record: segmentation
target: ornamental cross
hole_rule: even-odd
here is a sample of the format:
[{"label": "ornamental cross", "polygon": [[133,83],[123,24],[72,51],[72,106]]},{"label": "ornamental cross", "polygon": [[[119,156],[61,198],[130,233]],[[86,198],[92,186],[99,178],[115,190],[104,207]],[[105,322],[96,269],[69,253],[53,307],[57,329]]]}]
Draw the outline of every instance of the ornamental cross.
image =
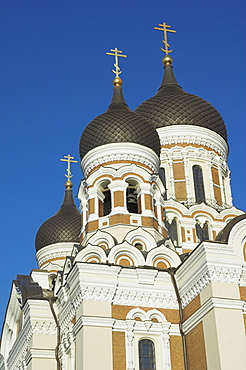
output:
[{"label": "ornamental cross", "polygon": [[110,52],[106,52],[106,55],[110,55],[115,56],[115,62],[114,64],[115,70],[112,69],[112,72],[116,75],[114,76],[119,77],[119,75],[123,72],[119,70],[121,69],[120,68],[118,64],[118,57],[127,57],[127,55],[120,54],[123,52],[121,51],[116,48],[114,49],[110,49]]},{"label": "ornamental cross", "polygon": [[67,159],[61,159],[59,160],[64,161],[68,163],[68,166],[66,170],[67,172],[68,173],[64,175],[66,176],[69,181],[73,176],[71,173],[70,168],[70,164],[73,163],[77,163],[77,161],[73,159],[75,158],[69,155],[71,154],[69,154],[66,156],[63,157]]},{"label": "ornamental cross", "polygon": [[167,32],[177,33],[176,32],[176,30],[174,30],[168,29],[172,27],[171,26],[166,24],[164,21],[163,24],[159,24],[160,27],[154,27],[154,29],[159,30],[164,32],[164,40],[162,40],[162,41],[165,46],[165,48],[160,47],[161,50],[167,54],[165,55],[167,55],[173,51],[173,49],[171,50],[169,50],[170,45],[168,43],[167,36]]}]

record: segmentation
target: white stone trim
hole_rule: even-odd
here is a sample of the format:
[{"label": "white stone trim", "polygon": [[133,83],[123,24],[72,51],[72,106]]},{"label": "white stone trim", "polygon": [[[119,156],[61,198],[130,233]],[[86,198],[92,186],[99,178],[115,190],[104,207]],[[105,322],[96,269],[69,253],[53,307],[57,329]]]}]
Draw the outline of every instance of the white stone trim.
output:
[{"label": "white stone trim", "polygon": [[213,131],[209,129],[194,125],[190,125],[186,124],[184,125],[176,125],[159,128],[157,130],[160,140],[162,146],[181,143],[190,144],[196,144],[205,146],[214,150],[220,154],[226,160],[228,153],[228,146],[226,142],[220,135]]},{"label": "white stone trim", "polygon": [[218,298],[211,297],[208,301],[207,301],[194,313],[183,323],[183,328],[185,335],[189,333],[192,329],[200,323],[205,315],[213,309],[216,308],[220,308],[238,310],[243,311],[244,306],[245,302],[241,300],[232,299]]},{"label": "white stone trim", "polygon": [[91,150],[82,158],[81,165],[83,173],[87,176],[90,171],[95,167],[99,165],[104,164],[108,162],[120,161],[124,161],[139,162],[150,167],[153,172],[158,172],[159,164],[159,159],[156,153],[151,149],[147,147],[138,144],[130,143],[113,143],[107,144],[95,148]]}]

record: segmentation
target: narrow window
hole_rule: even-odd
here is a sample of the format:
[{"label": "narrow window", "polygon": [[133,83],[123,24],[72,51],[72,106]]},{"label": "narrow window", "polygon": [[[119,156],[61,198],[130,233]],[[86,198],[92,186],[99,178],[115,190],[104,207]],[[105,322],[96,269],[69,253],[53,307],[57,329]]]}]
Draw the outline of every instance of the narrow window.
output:
[{"label": "narrow window", "polygon": [[109,214],[111,211],[112,207],[111,196],[111,192],[108,186],[110,182],[108,181],[106,181],[102,183],[101,184],[99,188],[99,189],[103,195],[103,201],[99,200],[99,217],[105,216]]},{"label": "narrow window", "polygon": [[106,188],[103,192],[104,196],[105,196],[103,206],[103,212],[104,216],[108,215],[111,211],[111,193],[110,189]]},{"label": "narrow window", "polygon": [[196,165],[195,165],[192,167],[193,171],[193,175],[195,194],[195,198],[197,203],[200,203],[205,202],[205,195],[204,186],[202,169],[200,166]]},{"label": "narrow window", "polygon": [[143,339],[139,341],[139,370],[156,370],[155,355],[154,343],[150,340],[146,339]]},{"label": "narrow window", "polygon": [[164,196],[164,200],[167,200],[167,191],[166,180],[165,169],[162,167],[160,167],[159,172],[159,176],[164,186],[165,190]]},{"label": "narrow window", "polygon": [[168,235],[171,239],[175,247],[179,245],[178,240],[178,227],[177,220],[175,217],[170,224],[168,220],[165,221],[165,225],[168,231]]},{"label": "narrow window", "polygon": [[198,220],[197,219],[196,226],[196,232],[197,238],[198,238],[200,242],[205,240],[209,240],[209,226],[207,220],[204,224],[202,228],[201,226]]},{"label": "narrow window", "polygon": [[139,207],[137,193],[137,185],[132,182],[130,183],[129,183],[126,194],[127,202],[127,209],[129,213],[139,213]]}]

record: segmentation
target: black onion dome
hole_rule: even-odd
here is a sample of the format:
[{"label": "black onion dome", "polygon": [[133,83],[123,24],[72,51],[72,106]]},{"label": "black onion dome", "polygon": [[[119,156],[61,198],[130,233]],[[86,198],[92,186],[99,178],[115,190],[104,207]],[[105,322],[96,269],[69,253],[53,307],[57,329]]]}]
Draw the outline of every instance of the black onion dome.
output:
[{"label": "black onion dome", "polygon": [[130,110],[124,99],[121,86],[115,86],[113,96],[112,102],[107,111],[93,120],[84,130],[81,137],[79,150],[81,159],[92,149],[106,144],[127,142],[139,144],[151,148],[158,156],[160,152],[160,144],[158,134],[150,122],[142,116]]},{"label": "black onion dome", "polygon": [[225,124],[219,113],[210,103],[199,97],[185,92],[178,84],[173,73],[172,66],[167,64],[164,68],[164,75],[161,86],[155,96],[142,103],[135,111],[145,117],[153,124],[155,128],[159,128],[172,125],[182,124],[189,124],[207,128],[217,133],[227,141],[227,132]]},{"label": "black onion dome", "polygon": [[63,203],[59,211],[55,215],[44,222],[39,229],[36,235],[35,243],[35,247],[37,251],[46,246],[56,243],[69,242],[73,242],[75,243],[79,241],[79,236],[81,229],[81,216],[74,203],[72,189],[66,189]]},{"label": "black onion dome", "polygon": [[229,221],[227,225],[219,232],[216,238],[216,241],[223,243],[227,243],[229,238],[230,233],[232,229],[236,224],[242,220],[246,219],[246,213],[243,214],[235,217],[233,219]]}]

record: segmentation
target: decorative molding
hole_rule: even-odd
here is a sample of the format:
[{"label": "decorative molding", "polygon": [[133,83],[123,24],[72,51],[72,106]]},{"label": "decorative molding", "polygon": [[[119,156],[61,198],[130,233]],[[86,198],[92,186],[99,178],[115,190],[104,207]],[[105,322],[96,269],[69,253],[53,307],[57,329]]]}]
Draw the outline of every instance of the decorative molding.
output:
[{"label": "decorative molding", "polygon": [[158,172],[159,164],[159,159],[155,152],[151,149],[147,147],[138,144],[130,143],[111,143],[93,149],[88,152],[83,158],[81,162],[82,171],[83,171],[86,177],[92,169],[100,165],[105,164],[109,162],[127,161],[134,162],[138,162],[145,165],[150,168],[154,172]]},{"label": "decorative molding", "polygon": [[222,261],[217,259],[209,259],[206,252],[208,242],[203,242],[198,248],[181,266],[178,270],[176,275],[178,283],[183,308],[205,289],[211,282],[216,282],[234,284],[239,285],[242,275],[242,262],[238,261],[226,260]]},{"label": "decorative molding", "polygon": [[226,159],[228,154],[228,146],[224,139],[218,134],[206,128],[193,125],[189,125],[177,125],[158,128],[157,131],[159,135],[161,144],[162,146],[176,144],[191,144],[202,145],[211,149],[217,152],[221,155],[223,159]]},{"label": "decorative molding", "polygon": [[210,299],[209,299],[196,311],[183,323],[183,329],[185,334],[189,333],[192,329],[200,323],[205,315],[210,311],[215,308],[219,308],[237,310],[243,311],[244,306],[245,302],[241,300],[232,299],[218,298],[211,297]]}]

